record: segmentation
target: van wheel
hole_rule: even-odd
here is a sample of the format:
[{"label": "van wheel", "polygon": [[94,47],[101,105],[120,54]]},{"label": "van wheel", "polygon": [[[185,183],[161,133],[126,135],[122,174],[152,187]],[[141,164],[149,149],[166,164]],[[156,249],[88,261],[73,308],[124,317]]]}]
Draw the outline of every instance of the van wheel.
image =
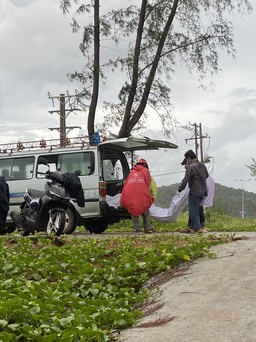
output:
[{"label": "van wheel", "polygon": [[72,234],[76,228],[76,222],[74,212],[73,213],[72,209],[68,208],[66,211],[65,216],[65,226],[62,234]]},{"label": "van wheel", "polygon": [[108,227],[108,223],[106,223],[106,221],[102,219],[99,219],[99,220],[91,222],[87,224],[84,224],[85,229],[89,231],[92,234],[100,234],[105,231]]}]

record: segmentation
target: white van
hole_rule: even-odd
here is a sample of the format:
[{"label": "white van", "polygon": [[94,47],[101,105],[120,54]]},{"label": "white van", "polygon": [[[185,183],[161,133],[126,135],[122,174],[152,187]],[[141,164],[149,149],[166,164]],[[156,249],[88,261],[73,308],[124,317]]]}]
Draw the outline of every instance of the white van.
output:
[{"label": "white van", "polygon": [[[63,173],[68,172],[81,171],[80,177],[84,192],[85,202],[85,207],[79,207],[76,203],[75,199],[72,200],[66,216],[66,226],[64,232],[68,234],[72,233],[75,229],[77,225],[83,225],[86,229],[92,233],[101,233],[107,229],[108,225],[131,217],[123,207],[110,207],[106,200],[106,195],[113,196],[121,192],[123,185],[130,171],[127,158],[127,154],[131,160],[131,165],[133,165],[134,152],[143,150],[176,149],[177,145],[166,141],[129,137],[112,140],[107,140],[100,143],[96,146],[91,145],[80,138],[73,141],[69,141],[69,146],[64,148],[54,147],[53,143],[48,141],[40,142],[31,142],[25,143],[19,142],[17,145],[11,144],[0,145],[0,175],[4,176],[9,186],[10,192],[10,208],[9,213],[14,210],[18,210],[23,200],[23,196],[26,188],[31,188],[43,190],[46,181],[40,172],[45,171],[42,169],[44,165],[38,163],[40,157],[46,158],[51,171],[58,170]],[[7,222],[7,226],[13,226],[13,223],[8,213]]]}]

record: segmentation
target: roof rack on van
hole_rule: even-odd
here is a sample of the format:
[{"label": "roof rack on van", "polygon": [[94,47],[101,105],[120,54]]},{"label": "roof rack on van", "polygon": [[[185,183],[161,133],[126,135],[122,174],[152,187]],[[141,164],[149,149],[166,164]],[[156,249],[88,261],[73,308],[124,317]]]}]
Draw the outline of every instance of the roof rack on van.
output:
[{"label": "roof rack on van", "polygon": [[[60,139],[52,139],[48,140],[40,139],[42,140],[34,141],[27,141],[23,142],[19,141],[16,143],[8,143],[0,144],[0,153],[4,154],[5,153],[10,153],[34,149],[41,149],[46,148],[50,149],[59,148],[61,147],[60,143]],[[69,138],[66,139],[66,143],[64,148],[69,147],[75,147],[80,146],[81,148],[85,147],[89,147],[89,140],[87,140],[87,137],[81,137],[83,136],[79,137]]]}]

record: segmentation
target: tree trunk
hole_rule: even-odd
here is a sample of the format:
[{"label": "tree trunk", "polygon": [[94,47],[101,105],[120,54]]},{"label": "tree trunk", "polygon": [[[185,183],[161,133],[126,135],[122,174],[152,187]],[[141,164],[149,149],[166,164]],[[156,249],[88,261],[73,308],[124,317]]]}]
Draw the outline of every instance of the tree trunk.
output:
[{"label": "tree trunk", "polygon": [[124,123],[119,132],[119,137],[128,137],[136,124],[137,124],[143,114],[147,104],[148,99],[152,85],[161,55],[164,45],[167,36],[174,18],[178,6],[179,0],[174,0],[173,6],[170,15],[162,33],[161,39],[159,41],[158,47],[150,70],[141,100],[139,105],[134,114],[128,121],[124,127]]},{"label": "tree trunk", "polygon": [[134,53],[133,67],[132,80],[131,87],[129,93],[124,116],[123,122],[118,135],[119,137],[123,137],[127,135],[126,134],[127,129],[131,116],[131,112],[134,99],[136,92],[138,82],[139,64],[139,60],[141,43],[143,32],[143,28],[145,20],[147,1],[148,0],[142,0],[139,23],[138,25],[137,34]]},{"label": "tree trunk", "polygon": [[90,142],[92,138],[94,133],[95,115],[96,110],[98,101],[99,85],[99,74],[100,52],[100,29],[99,6],[99,0],[95,0],[94,3],[94,54],[93,77],[93,89],[91,101],[89,109],[87,124],[88,134]]}]

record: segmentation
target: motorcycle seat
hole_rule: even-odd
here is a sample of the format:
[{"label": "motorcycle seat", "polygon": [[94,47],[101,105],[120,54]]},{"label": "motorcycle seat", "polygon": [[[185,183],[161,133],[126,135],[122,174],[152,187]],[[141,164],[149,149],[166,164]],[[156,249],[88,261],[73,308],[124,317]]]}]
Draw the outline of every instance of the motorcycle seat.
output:
[{"label": "motorcycle seat", "polygon": [[28,193],[32,198],[39,197],[39,198],[43,196],[47,193],[47,191],[43,191],[34,189],[28,189]]}]

